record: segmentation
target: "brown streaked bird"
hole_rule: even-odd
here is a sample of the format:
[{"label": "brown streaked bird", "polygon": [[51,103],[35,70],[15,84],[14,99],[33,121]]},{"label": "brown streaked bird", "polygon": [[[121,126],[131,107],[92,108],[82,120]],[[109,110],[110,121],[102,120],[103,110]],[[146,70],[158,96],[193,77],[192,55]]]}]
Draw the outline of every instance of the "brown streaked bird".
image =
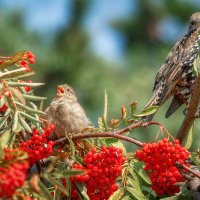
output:
[{"label": "brown streaked bird", "polygon": [[91,123],[87,117],[87,116],[84,110],[78,101],[75,93],[73,89],[73,88],[66,84],[62,85],[57,86],[57,93],[56,97],[52,102],[48,108],[46,110],[46,118],[48,122],[55,124],[56,128],[55,131],[56,139],[58,139],[65,136],[65,133],[79,133],[90,126],[91,126]]},{"label": "brown streaked bird", "polygon": [[[172,101],[165,115],[166,119],[172,114],[179,108],[184,104],[188,105],[187,104],[188,99],[190,98],[195,81],[196,77],[193,68],[193,63],[196,58],[199,51],[200,31],[200,12],[197,12],[191,15],[189,29],[187,34],[179,41],[175,45],[169,53],[164,63],[156,74],[155,79],[153,90],[153,94],[146,106],[146,107],[153,106],[161,106],[169,97],[173,96]],[[154,115],[151,115],[146,118],[147,121],[151,121]]]}]

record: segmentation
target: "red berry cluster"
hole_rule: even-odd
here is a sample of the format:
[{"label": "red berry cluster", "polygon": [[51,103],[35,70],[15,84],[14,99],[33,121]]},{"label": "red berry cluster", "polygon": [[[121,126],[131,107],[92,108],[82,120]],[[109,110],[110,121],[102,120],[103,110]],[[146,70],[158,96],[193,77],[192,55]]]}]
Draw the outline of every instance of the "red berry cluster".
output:
[{"label": "red berry cluster", "polygon": [[48,156],[52,154],[53,150],[54,142],[50,140],[48,140],[48,136],[52,133],[55,128],[55,126],[53,125],[49,125],[51,126],[47,127],[42,135],[40,135],[38,130],[36,129],[33,131],[31,139],[21,143],[20,145],[20,149],[28,153],[29,161],[32,165],[33,164],[37,161],[48,157]]},{"label": "red berry cluster", "polygon": [[[13,163],[14,156],[9,153],[12,153],[12,150],[5,149],[5,159],[7,163],[8,164],[4,166],[6,167],[0,167],[0,198],[8,198],[12,197],[15,192],[16,189],[22,186],[23,186],[24,183],[27,175],[27,171],[29,167],[29,162],[28,164],[27,160],[23,160],[17,161]],[[11,164],[8,163],[10,162]]]},{"label": "red berry cluster", "polygon": [[166,194],[167,195],[172,195],[176,193],[180,192],[180,190],[179,186],[175,185],[176,183],[185,181],[183,177],[178,170],[175,165],[176,161],[182,164],[189,165],[186,162],[190,153],[183,147],[180,145],[178,140],[175,140],[173,145],[171,142],[169,142],[167,138],[163,138],[163,139],[156,143],[145,144],[142,149],[143,150],[137,150],[136,153],[136,157],[141,161],[145,162],[145,168],[144,168],[147,172],[149,177],[150,177],[152,184],[152,189],[155,190],[156,194],[159,196]]},{"label": "red berry cluster", "polygon": [[[124,164],[125,160],[125,159],[122,153],[122,149],[112,146],[113,147],[108,147],[102,146],[100,151],[96,151],[96,149],[92,149],[92,151],[87,153],[84,159],[83,160],[87,166],[83,166],[79,164],[74,164],[72,168],[77,169],[85,170],[88,172],[85,174],[76,176],[71,179],[72,182],[81,182],[85,183],[87,189],[87,193],[90,198],[90,200],[105,200],[109,198],[118,188],[118,186],[116,182],[117,177],[121,174],[122,170],[122,165]],[[72,190],[72,195],[73,199],[78,199],[77,194],[75,190]]]},{"label": "red berry cluster", "polygon": [[35,55],[31,52],[26,52],[23,57],[23,61],[22,59],[19,63],[20,66],[26,69],[26,71],[30,71],[30,66],[29,68],[28,62],[30,64],[34,64],[35,62]]}]

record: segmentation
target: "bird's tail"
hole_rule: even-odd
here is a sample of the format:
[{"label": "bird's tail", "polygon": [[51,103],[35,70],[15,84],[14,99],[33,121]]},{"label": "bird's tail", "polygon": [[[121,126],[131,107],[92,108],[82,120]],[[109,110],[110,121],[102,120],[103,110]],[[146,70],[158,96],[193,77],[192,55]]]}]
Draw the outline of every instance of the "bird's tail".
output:
[{"label": "bird's tail", "polygon": [[166,119],[167,118],[170,116],[178,109],[183,105],[183,101],[177,96],[174,96],[170,105],[165,115]]}]

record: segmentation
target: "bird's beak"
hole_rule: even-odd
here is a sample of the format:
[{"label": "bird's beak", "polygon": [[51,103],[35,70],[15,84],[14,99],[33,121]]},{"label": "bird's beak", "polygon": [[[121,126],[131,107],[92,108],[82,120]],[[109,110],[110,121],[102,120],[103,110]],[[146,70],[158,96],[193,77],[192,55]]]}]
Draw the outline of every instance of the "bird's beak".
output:
[{"label": "bird's beak", "polygon": [[56,93],[57,98],[58,98],[62,97],[65,93],[65,91],[63,87],[62,86],[58,86],[57,89],[57,95]]}]

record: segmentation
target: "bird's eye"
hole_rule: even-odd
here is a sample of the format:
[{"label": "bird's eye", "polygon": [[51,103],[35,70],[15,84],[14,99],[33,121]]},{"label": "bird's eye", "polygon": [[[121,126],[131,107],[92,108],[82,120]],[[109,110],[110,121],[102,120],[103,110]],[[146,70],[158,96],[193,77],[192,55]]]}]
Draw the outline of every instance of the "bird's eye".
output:
[{"label": "bird's eye", "polygon": [[191,21],[191,25],[195,25],[195,21]]}]

